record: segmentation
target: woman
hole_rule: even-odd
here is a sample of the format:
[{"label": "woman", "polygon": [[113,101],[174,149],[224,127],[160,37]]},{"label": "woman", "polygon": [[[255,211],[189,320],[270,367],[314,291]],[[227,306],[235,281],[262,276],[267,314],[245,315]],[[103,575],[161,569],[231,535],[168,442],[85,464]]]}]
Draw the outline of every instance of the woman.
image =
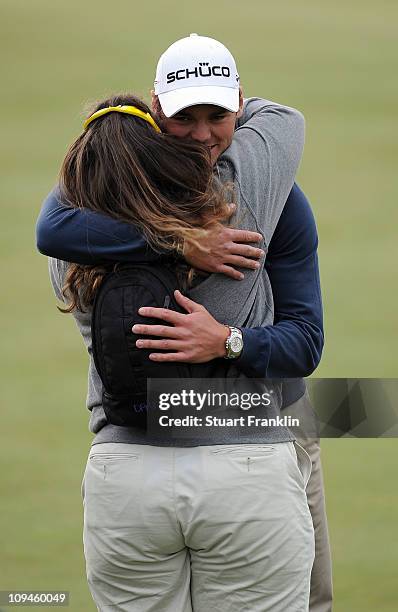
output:
[{"label": "woman", "polygon": [[[92,418],[99,433],[89,457],[84,482],[85,512],[84,540],[88,579],[93,597],[100,609],[184,612],[208,609],[239,610],[250,600],[250,611],[294,609],[305,610],[308,603],[309,578],[313,557],[313,531],[304,490],[307,478],[300,473],[290,433],[274,430],[274,440],[259,431],[228,445],[220,432],[210,441],[197,442],[194,447],[182,439],[171,441],[169,446],[157,446],[141,432],[114,426],[112,442],[100,437],[109,428],[99,405],[94,407]],[[201,229],[227,216],[228,208],[221,192],[214,186],[206,151],[200,146],[171,139],[158,133],[145,106],[134,98],[115,97],[98,106],[106,112],[88,118],[86,131],[70,149],[61,172],[61,195],[73,205],[108,212],[117,218],[126,218],[138,225],[154,247],[172,251],[176,237],[194,241],[200,236]],[[80,308],[73,311],[90,353],[91,348],[90,305],[105,268],[71,266],[64,283],[65,264],[52,261],[50,269],[55,287],[62,285],[71,305]],[[265,295],[266,277],[261,270],[248,279],[248,294],[239,313],[239,326],[245,321],[254,326],[260,314],[261,302],[252,310],[250,300]],[[132,114],[116,107],[133,105],[146,115]],[[90,382],[101,384],[91,362]],[[227,304],[231,310],[237,305],[232,300]],[[291,167],[292,181],[297,167]],[[216,321],[214,330],[224,327]]]},{"label": "woman", "polygon": [[[132,223],[140,229],[153,249],[165,253],[174,253],[178,242],[191,243],[203,234],[203,230],[226,218],[231,211],[224,198],[225,190],[214,184],[209,149],[195,142],[189,142],[163,134],[151,115],[150,110],[141,100],[131,95],[118,95],[99,103],[84,125],[85,131],[71,146],[62,165],[60,176],[60,187],[63,200],[73,207],[79,207],[105,213],[114,218]],[[103,267],[85,267],[72,264],[69,268],[63,293],[71,296],[72,302],[65,312],[71,312],[76,308],[82,310],[83,304],[92,305],[95,292],[105,271]],[[180,276],[183,277],[181,259]]]}]

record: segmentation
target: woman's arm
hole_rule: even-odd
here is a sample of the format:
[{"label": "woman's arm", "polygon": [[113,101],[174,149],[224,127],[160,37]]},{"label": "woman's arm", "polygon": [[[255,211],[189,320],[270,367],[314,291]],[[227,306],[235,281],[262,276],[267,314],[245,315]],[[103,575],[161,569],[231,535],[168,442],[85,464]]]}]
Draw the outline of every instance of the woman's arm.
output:
[{"label": "woman's arm", "polygon": [[245,102],[243,115],[239,121],[231,144],[220,159],[219,167],[222,173],[225,168],[228,177],[228,169],[233,168],[233,180],[238,189],[242,209],[258,231],[263,234],[268,247],[287,199],[294,183],[303,152],[305,136],[305,121],[303,116],[298,110],[267,100],[256,98],[249,98]]},{"label": "woman's arm", "polygon": [[314,217],[308,200],[299,187],[295,184],[289,196],[273,236],[265,264],[271,283],[274,299],[274,325],[261,328],[243,328],[244,351],[235,364],[248,376],[269,378],[309,376],[319,364],[324,342],[322,304],[317,253],[318,237]]},{"label": "woman's arm", "polygon": [[[317,252],[318,238],[315,222],[308,200],[296,184],[292,190],[271,241],[266,265],[273,289],[275,310],[274,325],[252,328],[242,328],[244,343],[242,355],[233,363],[248,376],[256,378],[294,378],[310,375],[319,363],[323,347],[323,323]],[[177,301],[187,310],[187,316],[171,312],[167,313],[160,309],[145,309],[142,314],[166,320],[174,326],[167,329],[166,339],[163,326],[142,325],[134,329],[136,333],[160,336],[158,340],[142,340],[140,347],[153,350],[151,357],[155,362],[182,361],[197,363],[205,362],[225,354],[226,329],[203,306],[180,296]],[[164,350],[172,350],[176,353],[155,353],[160,348]]]},{"label": "woman's arm", "polygon": [[[116,220],[106,215],[85,209],[69,207],[63,203],[59,188],[55,187],[43,202],[36,226],[36,236],[37,248],[42,254],[63,260],[81,264],[91,265],[105,261],[154,261],[160,257],[147,244],[141,233],[134,225]],[[254,268],[253,258],[257,259],[263,255],[263,251],[255,246],[262,238],[261,234],[226,227],[219,225],[203,239],[204,251],[191,246],[187,251],[187,261],[193,266],[204,271],[223,274],[241,280],[243,273],[232,266],[237,266],[250,269]],[[257,113],[263,112],[263,104],[250,104],[239,121],[240,128],[245,122],[252,120]]]}]

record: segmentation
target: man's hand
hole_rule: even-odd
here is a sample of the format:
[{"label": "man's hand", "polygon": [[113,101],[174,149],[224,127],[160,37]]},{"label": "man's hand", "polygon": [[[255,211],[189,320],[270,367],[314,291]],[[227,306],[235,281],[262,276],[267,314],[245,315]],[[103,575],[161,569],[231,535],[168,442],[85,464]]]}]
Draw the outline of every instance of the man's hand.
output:
[{"label": "man's hand", "polygon": [[[205,237],[197,242],[203,244],[203,249],[185,243],[184,252],[184,258],[190,265],[197,269],[213,273],[222,273],[236,280],[241,280],[245,277],[240,271],[236,270],[233,266],[251,269],[257,269],[260,265],[257,260],[265,255],[264,250],[246,243],[260,243],[263,237],[260,233],[250,231],[228,228],[219,223],[207,231]],[[231,204],[231,215],[236,208]]]},{"label": "man's hand", "polygon": [[161,308],[143,307],[139,309],[139,315],[158,318],[172,325],[149,325],[137,324],[133,326],[132,331],[137,334],[142,335],[159,336],[159,339],[142,339],[136,341],[137,348],[169,350],[176,352],[164,353],[150,353],[149,358],[154,361],[163,362],[174,362],[205,363],[215,358],[225,356],[226,351],[225,342],[229,334],[229,329],[215,320],[203,306],[184,296],[177,290],[174,295],[177,302],[186,310],[188,314],[179,313],[172,310]]}]

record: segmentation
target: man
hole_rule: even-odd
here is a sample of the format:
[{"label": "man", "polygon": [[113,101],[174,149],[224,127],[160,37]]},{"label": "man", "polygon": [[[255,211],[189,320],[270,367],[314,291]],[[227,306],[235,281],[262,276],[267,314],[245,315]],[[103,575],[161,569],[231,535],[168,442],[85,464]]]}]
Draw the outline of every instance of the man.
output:
[{"label": "man", "polygon": [[[231,325],[239,325],[241,332],[224,331],[225,337],[220,336],[216,347],[193,342],[203,324],[203,317],[198,325],[193,316],[173,321],[172,336],[165,340],[173,348],[172,342],[178,342],[177,353],[153,354],[153,360],[205,361],[225,352],[224,343],[236,332],[244,348],[229,356],[235,358],[237,369],[248,375],[274,377],[308,375],[316,366],[320,356],[322,337],[319,290],[309,298],[318,281],[316,258],[316,231],[305,197],[295,186],[283,211],[269,204],[267,221],[262,229],[268,248],[266,267],[271,280],[275,305],[274,326],[250,325],[256,316],[250,309],[242,310],[240,321],[229,318],[228,301],[225,306],[225,320]],[[236,118],[242,111],[242,99],[239,95],[239,83],[233,58],[217,41],[193,36],[173,44],[165,53],[159,62],[153,102],[154,109],[159,113],[165,130],[180,137],[189,137],[209,145],[216,170],[221,173],[228,157],[228,150],[233,155],[233,138]],[[224,228],[208,238],[212,250],[210,254],[199,250],[183,253],[188,261],[201,270],[224,272],[236,278],[237,271],[230,266],[254,265],[241,258],[245,256],[258,256],[258,250],[246,245],[230,243],[235,238],[244,239],[238,231]],[[316,516],[314,505],[309,498],[316,534],[321,544],[317,558],[324,567],[312,573],[311,611],[331,610],[331,602],[327,544],[323,505],[320,518]],[[86,254],[72,252],[77,246],[68,241],[69,252],[56,252],[44,244],[43,236],[48,230],[49,211],[53,217],[61,211],[50,197],[39,223],[39,249],[50,254],[84,263],[91,263]],[[123,245],[115,239],[113,253],[109,244],[89,246],[98,258],[101,254],[101,248],[105,248],[107,258],[120,259],[127,256],[126,232]],[[191,296],[204,303],[210,312],[217,309],[218,293],[214,292],[214,304],[207,293],[206,283],[202,283],[192,291]],[[296,381],[285,387],[291,398],[285,398],[285,405],[297,401],[305,404],[308,400],[303,394],[303,384]],[[194,302],[179,295],[180,304],[192,314],[204,315]],[[163,339],[144,341],[142,346],[154,349],[168,347]],[[319,476],[319,447],[314,443],[314,474]],[[322,483],[309,484],[311,491],[322,498]],[[149,327],[136,330],[141,334],[157,335]],[[253,174],[249,179],[258,183],[264,178],[256,175],[253,162]],[[143,246],[135,235],[135,252]],[[181,340],[181,331],[190,333],[189,339]],[[121,229],[115,227],[116,237]],[[226,155],[217,163],[224,151]],[[68,220],[74,223],[75,215]],[[100,222],[90,217],[94,224]],[[224,251],[219,247],[225,245]]]}]

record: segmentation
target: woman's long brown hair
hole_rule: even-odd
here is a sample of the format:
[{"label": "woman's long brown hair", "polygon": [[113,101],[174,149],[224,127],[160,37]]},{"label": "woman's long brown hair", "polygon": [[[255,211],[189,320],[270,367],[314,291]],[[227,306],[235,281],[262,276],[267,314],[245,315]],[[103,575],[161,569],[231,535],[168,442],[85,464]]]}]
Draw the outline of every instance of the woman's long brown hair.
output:
[{"label": "woman's long brown hair", "polygon": [[[94,120],[69,148],[60,170],[60,188],[63,201],[73,207],[80,207],[107,214],[116,219],[131,223],[141,230],[151,247],[160,252],[173,251],[177,238],[194,244],[205,229],[228,216],[228,208],[224,191],[214,185],[209,149],[200,144],[157,132],[149,123],[135,116],[113,112]],[[75,309],[83,310],[83,306],[92,304],[96,291],[110,266],[85,266],[70,263],[62,293],[72,301],[63,312],[70,312]],[[146,104],[132,94],[121,94],[112,97],[96,105],[89,114],[107,106],[130,105],[153,115]]]}]

